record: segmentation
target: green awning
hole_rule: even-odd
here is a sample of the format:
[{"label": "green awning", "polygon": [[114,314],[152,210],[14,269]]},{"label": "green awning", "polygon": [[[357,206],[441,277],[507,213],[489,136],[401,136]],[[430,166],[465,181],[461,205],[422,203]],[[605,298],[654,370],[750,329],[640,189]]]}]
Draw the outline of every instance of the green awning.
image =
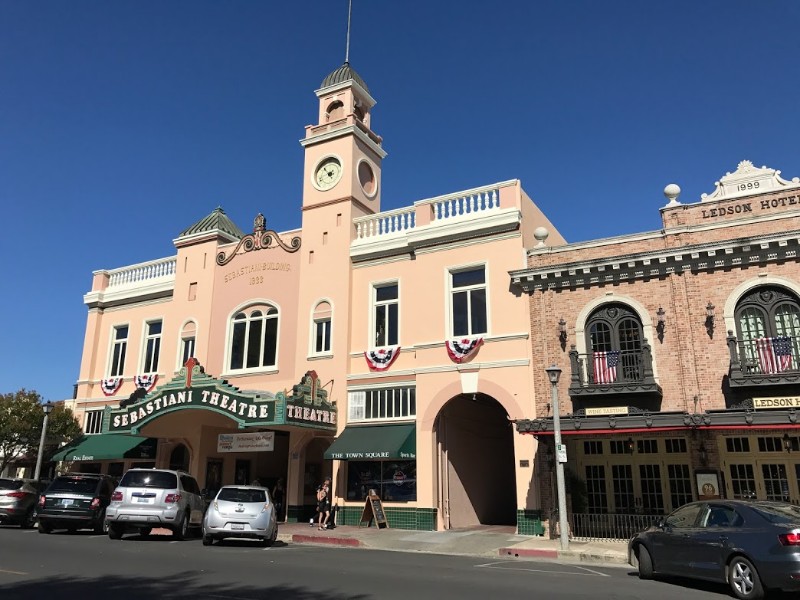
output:
[{"label": "green awning", "polygon": [[93,461],[113,459],[131,458],[154,459],[156,452],[157,438],[152,438],[119,434],[100,434],[96,435],[85,436],[72,442],[55,454],[51,460],[56,461]]},{"label": "green awning", "polygon": [[402,459],[411,460],[416,458],[416,431],[415,424],[399,424],[395,425],[351,426],[346,427],[324,454],[324,459],[343,460],[365,460]]}]

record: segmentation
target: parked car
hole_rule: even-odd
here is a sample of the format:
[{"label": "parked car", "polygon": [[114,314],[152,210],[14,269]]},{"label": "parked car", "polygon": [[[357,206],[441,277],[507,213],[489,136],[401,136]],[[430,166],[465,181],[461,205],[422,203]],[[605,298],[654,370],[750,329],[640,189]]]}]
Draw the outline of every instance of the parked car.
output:
[{"label": "parked car", "polygon": [[755,501],[721,501],[695,502],[682,506],[656,525],[634,536],[629,543],[630,564],[638,567],[640,579],[650,579],[656,573],[680,576],[727,583],[736,597],[745,600],[755,600],[763,597],[766,590],[800,591],[800,507],[781,502]]},{"label": "parked car", "polygon": [[143,536],[148,536],[153,528],[171,528],[174,538],[181,539],[188,537],[191,527],[201,528],[205,504],[196,480],[185,472],[161,469],[135,469],[127,470],[111,498],[111,503],[107,511],[109,526],[108,534],[111,539],[120,539],[125,532],[136,531]]},{"label": "parked car", "polygon": [[91,528],[97,533],[106,533],[106,512],[114,487],[114,480],[110,476],[98,474],[71,473],[55,477],[39,498],[37,513],[39,533],[48,534],[54,529],[63,528],[72,531],[82,528]]},{"label": "parked car", "polygon": [[210,504],[203,522],[203,545],[212,545],[214,541],[226,538],[247,538],[260,540],[265,546],[271,546],[278,537],[278,525],[275,507],[271,500],[268,488],[256,486],[243,486],[229,485],[221,488]]},{"label": "parked car", "polygon": [[23,528],[33,528],[36,521],[36,506],[39,494],[39,484],[32,480],[12,478],[0,478],[0,524],[18,524]]}]

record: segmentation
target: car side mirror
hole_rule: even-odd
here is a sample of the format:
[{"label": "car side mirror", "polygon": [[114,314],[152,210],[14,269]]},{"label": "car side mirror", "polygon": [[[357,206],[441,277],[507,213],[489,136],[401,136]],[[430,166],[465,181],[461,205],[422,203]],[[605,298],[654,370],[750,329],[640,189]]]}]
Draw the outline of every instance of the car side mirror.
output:
[{"label": "car side mirror", "polygon": [[658,520],[656,525],[659,529],[664,530],[665,530],[667,526],[666,521],[664,518],[662,518]]}]

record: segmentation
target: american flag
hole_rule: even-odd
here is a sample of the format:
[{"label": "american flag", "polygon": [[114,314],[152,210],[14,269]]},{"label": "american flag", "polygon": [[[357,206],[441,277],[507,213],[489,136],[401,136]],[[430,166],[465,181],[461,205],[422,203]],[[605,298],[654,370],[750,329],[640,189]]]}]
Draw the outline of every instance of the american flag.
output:
[{"label": "american flag", "polygon": [[791,339],[787,336],[779,336],[770,338],[757,338],[756,344],[759,362],[762,373],[769,374],[779,373],[791,368],[792,362],[792,354]]},{"label": "american flag", "polygon": [[618,351],[593,352],[593,363],[594,383],[601,384],[614,383],[617,378],[617,366],[619,362],[620,352]]}]

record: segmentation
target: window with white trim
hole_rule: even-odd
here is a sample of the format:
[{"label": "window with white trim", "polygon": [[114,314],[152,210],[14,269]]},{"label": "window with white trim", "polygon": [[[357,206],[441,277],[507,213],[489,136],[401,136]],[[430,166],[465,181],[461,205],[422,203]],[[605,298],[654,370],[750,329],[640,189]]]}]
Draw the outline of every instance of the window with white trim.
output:
[{"label": "window with white trim", "polygon": [[125,364],[129,327],[126,325],[120,325],[113,328],[113,341],[111,363],[111,367],[109,373],[109,377],[118,377],[123,375]]},{"label": "window with white trim", "polygon": [[312,333],[313,337],[312,354],[326,354],[331,352],[331,334],[332,312],[331,305],[324,301],[317,304],[314,311],[313,318],[313,328]]},{"label": "window with white trim", "polygon": [[379,420],[383,421],[390,420],[410,419],[416,417],[416,387],[408,386],[360,391],[352,391],[348,393],[348,422]]},{"label": "window with white trim", "polygon": [[144,361],[142,374],[147,374],[156,373],[158,370],[158,364],[160,351],[162,328],[162,321],[146,322],[145,328],[146,332]]},{"label": "window with white trim", "polygon": [[485,267],[480,267],[463,270],[451,271],[451,313],[452,317],[451,332],[452,336],[469,336],[487,333],[488,328],[487,313],[487,293]]},{"label": "window with white trim", "polygon": [[88,435],[93,434],[100,434],[102,431],[102,425],[103,409],[97,410],[88,410],[85,412],[84,427],[84,433]]},{"label": "window with white trim", "polygon": [[231,322],[231,340],[229,369],[234,371],[272,367],[276,366],[277,354],[278,309],[270,305],[251,307],[243,311],[236,313]]},{"label": "window with white trim", "polygon": [[399,327],[399,306],[398,283],[376,285],[373,289],[374,341],[374,347],[381,347],[397,345],[399,337],[398,333]]},{"label": "window with white trim", "polygon": [[196,325],[194,322],[190,322],[183,326],[181,334],[181,340],[180,367],[184,366],[185,364],[190,358],[195,357],[196,345]]}]

